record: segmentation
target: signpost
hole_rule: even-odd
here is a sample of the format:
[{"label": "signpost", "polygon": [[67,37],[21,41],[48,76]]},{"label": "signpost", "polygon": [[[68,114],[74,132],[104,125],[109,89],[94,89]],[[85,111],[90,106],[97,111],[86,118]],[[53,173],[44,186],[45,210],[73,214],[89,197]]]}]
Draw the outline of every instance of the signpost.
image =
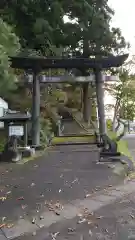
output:
[{"label": "signpost", "polygon": [[13,136],[23,137],[24,146],[27,146],[28,140],[28,136],[27,125],[29,120],[30,122],[31,116],[31,115],[27,113],[6,113],[4,116],[0,117],[0,121],[4,123],[6,131],[7,131],[7,138]]},{"label": "signpost", "polygon": [[22,126],[13,126],[15,125],[11,126],[13,125],[9,126],[9,136],[20,136],[20,137],[24,136],[24,127]]}]

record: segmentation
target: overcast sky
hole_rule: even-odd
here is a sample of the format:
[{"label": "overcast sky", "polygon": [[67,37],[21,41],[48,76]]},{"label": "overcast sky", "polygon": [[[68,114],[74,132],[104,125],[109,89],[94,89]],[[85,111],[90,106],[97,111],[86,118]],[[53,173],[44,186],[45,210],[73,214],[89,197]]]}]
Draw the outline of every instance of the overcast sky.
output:
[{"label": "overcast sky", "polygon": [[120,30],[121,28],[123,34],[126,39],[126,40],[130,42],[132,47],[131,50],[131,54],[135,54],[135,0],[108,0],[109,4],[115,11],[115,15],[113,19],[112,24],[113,26],[120,27]]}]

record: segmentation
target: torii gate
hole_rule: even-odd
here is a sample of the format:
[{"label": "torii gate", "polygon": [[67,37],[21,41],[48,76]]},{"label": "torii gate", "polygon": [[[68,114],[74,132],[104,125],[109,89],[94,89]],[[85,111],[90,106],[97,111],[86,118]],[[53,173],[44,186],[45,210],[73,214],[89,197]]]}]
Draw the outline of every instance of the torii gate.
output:
[{"label": "torii gate", "polygon": [[[57,68],[66,69],[71,69],[75,68],[78,69],[86,69],[84,70],[92,69],[95,76],[96,92],[98,109],[99,125],[100,135],[105,145],[106,141],[106,128],[105,119],[104,102],[103,95],[104,97],[103,85],[102,70],[108,69],[112,67],[115,68],[122,66],[124,62],[128,57],[128,53],[124,55],[105,57],[101,59],[79,58],[45,58],[35,57],[37,58],[29,57],[11,57],[11,67],[14,68],[23,69],[26,71],[31,70],[33,73],[33,84],[32,117],[32,143],[35,147],[40,145],[40,84],[39,80],[37,76],[45,69],[59,69]],[[76,78],[76,82],[80,82],[79,79],[83,82],[90,81],[89,75],[85,77],[81,76]],[[50,82],[53,83],[53,80]],[[60,82],[59,80],[56,82]]]}]

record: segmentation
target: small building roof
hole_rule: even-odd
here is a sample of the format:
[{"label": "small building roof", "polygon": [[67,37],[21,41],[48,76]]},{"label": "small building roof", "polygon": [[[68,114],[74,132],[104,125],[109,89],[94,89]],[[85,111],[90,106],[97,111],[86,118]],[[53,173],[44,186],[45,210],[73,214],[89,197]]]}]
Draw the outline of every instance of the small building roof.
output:
[{"label": "small building roof", "polygon": [[28,113],[6,113],[4,116],[0,117],[0,121],[3,122],[9,122],[12,121],[10,122],[15,121],[27,121],[31,119],[31,115]]}]

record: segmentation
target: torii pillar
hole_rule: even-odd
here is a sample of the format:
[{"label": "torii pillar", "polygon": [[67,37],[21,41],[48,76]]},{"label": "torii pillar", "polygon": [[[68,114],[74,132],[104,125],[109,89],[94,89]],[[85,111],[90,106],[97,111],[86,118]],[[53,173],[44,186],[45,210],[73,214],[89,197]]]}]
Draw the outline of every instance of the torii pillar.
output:
[{"label": "torii pillar", "polygon": [[95,72],[96,88],[97,104],[98,108],[98,112],[99,128],[102,140],[105,141],[106,137],[105,137],[107,132],[106,131],[106,126],[105,115],[104,98],[103,79],[102,73],[100,68],[97,68],[93,71]]},{"label": "torii pillar", "polygon": [[37,72],[34,72],[33,75],[33,81],[32,98],[32,145],[35,147],[39,147],[40,145],[40,81],[39,81]]}]

